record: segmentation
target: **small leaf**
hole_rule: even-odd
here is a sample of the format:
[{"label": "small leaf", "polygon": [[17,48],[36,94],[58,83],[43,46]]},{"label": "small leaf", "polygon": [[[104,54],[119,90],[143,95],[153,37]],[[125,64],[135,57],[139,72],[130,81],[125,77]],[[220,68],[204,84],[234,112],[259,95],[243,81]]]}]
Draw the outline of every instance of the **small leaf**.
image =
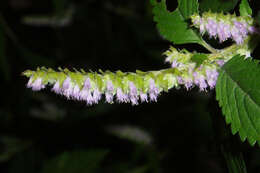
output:
[{"label": "small leaf", "polygon": [[220,71],[220,72],[216,87],[216,97],[219,102],[220,106],[222,107],[222,111],[226,119],[227,124],[231,124],[231,129],[233,134],[239,132],[240,137],[243,142],[247,139],[250,144],[253,145],[257,142],[260,144],[260,82],[259,78],[260,74],[260,67],[258,61],[250,59],[244,60],[244,57],[237,55],[225,64]]},{"label": "small leaf", "polygon": [[107,150],[94,150],[90,151],[82,151],[66,152],[55,158],[47,162],[47,163],[44,168],[43,167],[42,173],[81,173],[85,172],[90,173],[95,173],[99,167],[100,162],[102,161],[108,152]]},{"label": "small leaf", "polygon": [[190,29],[187,22],[186,21],[192,13],[198,12],[198,4],[197,0],[179,0],[179,6],[175,11],[171,12],[168,11],[166,7],[166,0],[161,0],[161,2],[157,2],[156,0],[151,0],[151,3],[153,6],[154,21],[157,22],[157,27],[161,35],[166,39],[176,44],[195,43],[202,44],[202,39],[200,35],[196,32],[194,30]]},{"label": "small leaf", "polygon": [[194,54],[191,58],[191,62],[192,61],[196,63],[196,67],[198,67],[208,58],[207,54],[200,53],[196,53],[198,54]]},{"label": "small leaf", "polygon": [[240,4],[240,8],[239,11],[241,16],[251,16],[252,14],[252,9],[251,9],[249,4],[248,1],[249,0],[242,0]]},{"label": "small leaf", "polygon": [[223,0],[202,0],[200,3],[200,11],[205,12],[205,11],[220,12],[228,12],[234,9],[236,5],[238,2],[238,0],[227,0],[229,1]]}]

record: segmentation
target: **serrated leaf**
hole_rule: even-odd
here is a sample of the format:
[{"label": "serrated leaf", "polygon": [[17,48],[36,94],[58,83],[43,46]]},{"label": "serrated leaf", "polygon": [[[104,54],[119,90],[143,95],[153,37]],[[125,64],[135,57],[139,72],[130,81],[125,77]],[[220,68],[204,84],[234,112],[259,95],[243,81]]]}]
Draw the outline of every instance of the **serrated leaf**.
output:
[{"label": "serrated leaf", "polygon": [[198,5],[197,0],[179,0],[179,5],[177,9],[175,11],[171,12],[167,10],[166,4],[166,0],[161,0],[161,2],[157,2],[156,0],[151,0],[151,3],[153,6],[154,21],[157,22],[157,27],[161,35],[166,39],[176,44],[195,43],[202,44],[202,39],[200,35],[196,32],[193,30],[189,28],[187,21],[186,21],[191,14],[195,12],[198,12]]},{"label": "serrated leaf", "polygon": [[194,54],[191,58],[191,62],[192,61],[196,63],[196,67],[198,67],[208,58],[207,54],[199,53]]},{"label": "serrated leaf", "polygon": [[248,2],[248,0],[242,0],[240,4],[240,8],[239,11],[241,16],[251,16],[252,14],[252,10]]},{"label": "serrated leaf", "polygon": [[205,12],[205,11],[220,12],[227,12],[233,10],[238,2],[238,0],[202,0],[200,3],[200,11]]},{"label": "serrated leaf", "polygon": [[220,70],[220,72],[216,86],[216,97],[221,107],[227,123],[231,125],[231,129],[233,134],[239,132],[240,137],[243,142],[247,139],[250,144],[253,145],[257,142],[260,144],[260,82],[259,78],[260,74],[260,67],[258,61],[250,59],[245,60],[244,57],[237,55],[225,64]]},{"label": "serrated leaf", "polygon": [[99,167],[100,162],[102,161],[108,152],[107,150],[92,150],[90,151],[82,151],[66,152],[47,162],[47,163],[44,168],[43,167],[42,173],[81,173],[85,172],[90,173],[95,173]]}]

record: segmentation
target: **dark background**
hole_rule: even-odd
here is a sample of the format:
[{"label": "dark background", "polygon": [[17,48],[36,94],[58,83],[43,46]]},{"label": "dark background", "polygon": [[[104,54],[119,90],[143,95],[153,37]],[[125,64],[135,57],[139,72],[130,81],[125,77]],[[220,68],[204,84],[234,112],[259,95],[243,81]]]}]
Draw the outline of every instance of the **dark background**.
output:
[{"label": "dark background", "polygon": [[[54,94],[48,89],[38,92],[34,92],[26,88],[27,79],[20,74],[27,69],[35,70],[38,66],[51,67],[55,69],[59,67],[73,69],[73,68],[97,71],[98,69],[115,71],[119,69],[123,71],[148,70],[157,70],[169,67],[164,61],[163,52],[169,48],[170,42],[163,40],[160,36],[152,19],[152,10],[148,0],[105,0],[101,1],[89,0],[36,0],[0,0],[0,76],[1,80],[0,129],[0,173],[21,173],[56,172],[65,166],[65,172],[140,173],[152,172],[156,173],[163,172],[206,172],[219,173],[228,171],[215,138],[216,134],[213,129],[212,116],[218,116],[222,121],[222,116],[217,110],[213,90],[201,94],[196,87],[188,92],[184,89],[173,89],[168,93],[163,93],[159,98],[157,103],[146,103],[135,107],[128,104],[108,104],[103,101],[97,105],[89,106],[81,102],[71,101]],[[238,136],[234,136],[236,143],[243,151],[249,172],[260,172],[260,152],[259,147],[251,147],[246,143],[241,143]],[[128,132],[125,137],[119,135],[120,130],[112,132],[108,129],[115,126],[134,127],[140,129],[136,133]],[[57,21],[64,19],[66,12],[72,8],[74,12],[69,24],[62,26],[57,26]],[[140,136],[143,132],[148,133],[151,142],[145,143],[132,139],[127,136],[135,135]],[[108,153],[99,162],[94,159],[100,150]],[[177,5],[176,1],[167,1],[169,10],[174,9]],[[259,1],[250,1],[255,11],[259,10]],[[194,45],[188,45],[189,49],[204,51],[201,47]],[[30,24],[24,22],[24,18],[29,16],[33,18]],[[98,164],[94,170],[87,170],[90,165]],[[40,22],[38,16],[44,16],[44,21]],[[254,52],[255,58],[260,52]]]}]

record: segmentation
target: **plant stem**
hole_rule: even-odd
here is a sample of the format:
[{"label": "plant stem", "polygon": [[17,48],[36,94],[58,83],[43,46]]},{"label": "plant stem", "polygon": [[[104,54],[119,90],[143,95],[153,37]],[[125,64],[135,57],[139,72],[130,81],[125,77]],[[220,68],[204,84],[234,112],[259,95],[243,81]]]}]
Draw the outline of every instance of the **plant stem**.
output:
[{"label": "plant stem", "polygon": [[218,105],[217,100],[216,102],[215,97],[212,97],[215,99],[212,99],[209,106],[211,110],[211,115],[213,127],[215,132],[215,136],[216,144],[217,144],[225,162],[229,173],[247,173],[246,166],[243,157],[241,144],[240,139],[236,138],[238,137],[231,134],[231,130],[229,126],[227,126],[222,115],[221,110]]},{"label": "plant stem", "polygon": [[202,44],[206,49],[212,53],[218,53],[219,51],[219,50],[212,47],[204,40],[202,38]]}]

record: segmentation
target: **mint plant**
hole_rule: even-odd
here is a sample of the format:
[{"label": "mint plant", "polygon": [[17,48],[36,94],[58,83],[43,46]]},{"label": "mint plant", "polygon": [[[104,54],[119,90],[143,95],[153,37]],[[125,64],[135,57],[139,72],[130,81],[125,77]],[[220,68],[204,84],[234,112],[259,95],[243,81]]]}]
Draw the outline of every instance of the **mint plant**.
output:
[{"label": "mint plant", "polygon": [[[241,0],[239,7],[239,15],[235,13],[231,14],[227,12],[235,8],[234,4],[223,3],[223,7],[216,1],[202,1],[200,6],[197,0],[178,0],[178,7],[173,12],[167,11],[166,0],[162,0],[158,2],[155,0],[150,0],[153,10],[154,20],[162,37],[172,43],[173,43],[167,51],[163,53],[166,62],[170,64],[169,68],[156,71],[146,71],[136,70],[136,72],[123,72],[119,70],[115,72],[98,70],[98,72],[87,72],[82,69],[73,71],[59,68],[58,71],[45,67],[41,67],[34,71],[28,70],[22,73],[30,79],[26,86],[34,91],[38,91],[50,87],[53,92],[72,100],[83,101],[88,105],[98,104],[103,98],[108,103],[129,103],[133,105],[138,105],[143,102],[156,102],[158,97],[173,88],[185,87],[188,93],[191,88],[197,87],[202,92],[216,91],[216,100],[218,101],[227,124],[231,124],[231,130],[232,134],[238,133],[242,141],[247,140],[251,145],[260,144],[260,84],[258,77],[260,74],[259,62],[250,56],[259,42],[259,30],[257,21],[252,17],[253,13],[247,0]],[[206,48],[208,52],[189,51],[186,49],[178,49],[173,45],[184,45],[188,47],[190,43],[197,44]],[[229,42],[231,44],[221,49],[214,48],[207,40],[215,40],[220,44]],[[212,2],[219,5],[223,12],[213,8],[212,11],[208,11],[208,5]],[[230,172],[235,169],[239,170],[238,165],[244,162],[240,162],[232,168],[231,162],[227,158],[227,162]],[[245,169],[241,169],[240,172],[245,172]]]}]

